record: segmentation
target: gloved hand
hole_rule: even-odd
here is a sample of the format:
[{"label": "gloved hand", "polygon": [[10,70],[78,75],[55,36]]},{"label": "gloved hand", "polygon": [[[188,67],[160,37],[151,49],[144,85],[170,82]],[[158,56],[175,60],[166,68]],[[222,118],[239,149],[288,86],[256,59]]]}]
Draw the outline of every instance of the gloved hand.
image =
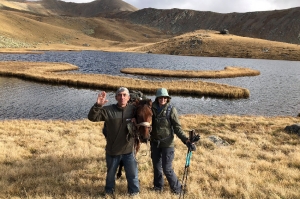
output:
[{"label": "gloved hand", "polygon": [[196,147],[194,143],[188,142],[186,144],[189,150],[192,151],[196,151]]}]

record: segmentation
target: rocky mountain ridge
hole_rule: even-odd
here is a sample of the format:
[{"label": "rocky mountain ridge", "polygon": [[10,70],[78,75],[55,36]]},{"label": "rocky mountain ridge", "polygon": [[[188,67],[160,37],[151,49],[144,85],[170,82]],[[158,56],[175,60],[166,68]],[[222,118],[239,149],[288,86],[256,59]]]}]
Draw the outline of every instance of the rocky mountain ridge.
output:
[{"label": "rocky mountain ridge", "polygon": [[176,9],[164,10],[149,8],[144,9],[133,12],[127,12],[122,15],[118,13],[106,17],[124,18],[135,24],[145,25],[156,28],[166,33],[175,35],[190,32],[201,29],[208,30],[218,30],[227,29],[231,33],[236,35],[269,40],[274,41],[278,41],[298,44],[300,40],[300,7],[296,8],[281,10],[256,12],[240,13],[232,13],[224,14],[212,12],[206,12],[191,10]]}]

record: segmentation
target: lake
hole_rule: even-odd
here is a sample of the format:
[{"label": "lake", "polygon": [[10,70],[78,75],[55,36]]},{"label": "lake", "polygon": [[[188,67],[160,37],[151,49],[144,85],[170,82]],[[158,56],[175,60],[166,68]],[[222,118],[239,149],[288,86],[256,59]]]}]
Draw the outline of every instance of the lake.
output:
[{"label": "lake", "polygon": [[[227,114],[234,115],[295,116],[300,112],[300,61],[288,61],[232,58],[200,57],[149,54],[91,51],[69,51],[65,52],[57,51],[52,51],[41,54],[0,54],[0,61],[16,60],[21,61],[66,62],[76,65],[80,68],[76,73],[97,73],[114,75],[158,81],[185,79],[183,78],[166,78],[124,74],[120,73],[120,69],[127,67],[136,67],[179,70],[222,70],[227,66],[234,66],[245,67],[255,69],[261,72],[260,76],[217,79],[209,79],[195,78],[190,80],[197,80],[221,83],[246,88],[250,90],[250,97],[247,99],[222,99],[206,97],[178,96],[172,96],[172,103],[177,109],[179,114],[195,114],[218,115]],[[90,107],[95,103],[99,90],[85,89],[79,89],[71,87],[44,84],[21,80],[16,78],[0,77],[0,119],[58,119],[73,120],[86,118]],[[110,91],[108,94],[109,103],[115,103],[114,92]],[[154,93],[145,95],[153,100],[155,99]]]}]

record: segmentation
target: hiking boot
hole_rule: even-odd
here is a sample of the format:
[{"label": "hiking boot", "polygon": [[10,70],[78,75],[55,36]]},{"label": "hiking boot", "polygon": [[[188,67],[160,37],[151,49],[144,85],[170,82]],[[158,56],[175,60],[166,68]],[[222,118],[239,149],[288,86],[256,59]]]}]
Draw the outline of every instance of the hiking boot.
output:
[{"label": "hiking boot", "polygon": [[102,192],[104,193],[100,193],[99,196],[98,194],[96,198],[107,199],[114,199],[115,198],[114,194],[108,193]]},{"label": "hiking boot", "polygon": [[183,190],[182,188],[178,190],[172,190],[172,194],[177,195],[184,195],[185,191],[186,190]]},{"label": "hiking boot", "polygon": [[163,192],[163,188],[156,187],[152,187],[150,190],[158,193],[162,193]]},{"label": "hiking boot", "polygon": [[101,198],[110,199],[114,199],[115,197],[114,192],[104,192],[101,194]]},{"label": "hiking boot", "polygon": [[130,198],[131,197],[135,197],[139,195],[139,192],[134,192],[136,193],[129,193]]}]

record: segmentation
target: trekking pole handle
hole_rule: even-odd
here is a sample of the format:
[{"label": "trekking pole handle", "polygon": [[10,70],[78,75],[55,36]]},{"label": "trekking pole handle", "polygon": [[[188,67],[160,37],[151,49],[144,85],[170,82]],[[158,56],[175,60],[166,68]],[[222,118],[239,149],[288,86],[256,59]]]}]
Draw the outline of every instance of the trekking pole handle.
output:
[{"label": "trekking pole handle", "polygon": [[188,149],[191,151],[196,151],[196,147],[194,143],[195,142],[196,142],[200,139],[200,135],[195,133],[195,132],[194,128],[193,130],[189,131],[189,142],[187,144]]},{"label": "trekking pole handle", "polygon": [[190,131],[189,132],[189,139],[192,140],[195,134],[195,130],[194,129]]}]

